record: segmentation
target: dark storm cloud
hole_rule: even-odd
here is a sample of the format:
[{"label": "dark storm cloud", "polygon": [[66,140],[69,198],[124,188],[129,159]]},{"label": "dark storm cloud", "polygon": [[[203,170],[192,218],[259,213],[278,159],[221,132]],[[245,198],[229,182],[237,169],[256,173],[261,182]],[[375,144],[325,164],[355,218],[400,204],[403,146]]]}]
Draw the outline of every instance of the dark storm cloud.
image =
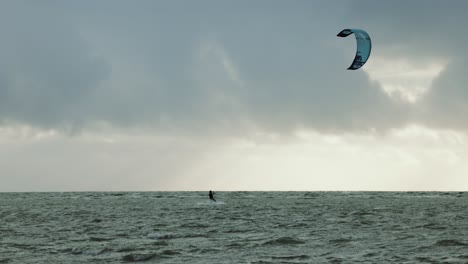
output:
[{"label": "dark storm cloud", "polygon": [[[232,133],[244,133],[252,128],[280,132],[303,128],[325,131],[365,131],[370,129],[383,130],[401,126],[410,121],[412,107],[389,98],[375,82],[371,82],[364,71],[345,71],[352,59],[354,40],[336,38],[335,34],[345,27],[362,27],[373,33],[374,54],[402,56],[409,58],[425,59],[426,55],[449,57],[456,56],[465,38],[459,34],[465,20],[463,11],[464,2],[403,2],[358,1],[354,2],[220,1],[141,1],[137,3],[125,1],[68,1],[37,3],[3,2],[1,31],[7,40],[1,50],[0,75],[1,119],[30,123],[35,125],[59,127],[68,124],[79,126],[95,121],[102,121],[121,126],[147,126],[186,131],[228,130]],[[424,102],[429,112],[442,104],[437,101],[447,95],[437,87],[449,85],[445,80],[450,76],[451,82],[457,82],[460,75],[449,66],[434,85],[430,93],[441,93],[445,95],[429,95]]]},{"label": "dark storm cloud", "polygon": [[5,1],[0,4],[0,32],[2,36],[0,46],[0,116],[2,120],[26,122],[39,126],[55,126],[67,123],[77,123],[86,118],[83,114],[90,97],[98,82],[107,76],[107,65],[100,59],[92,56],[89,49],[82,40],[78,33],[65,15],[54,9],[35,2]]},{"label": "dark storm cloud", "polygon": [[[255,2],[220,3],[213,1],[204,1],[188,7],[176,2],[160,8],[150,2],[137,7],[124,8],[126,14],[115,14],[105,18],[114,28],[114,43],[130,42],[131,50],[126,50],[128,57],[137,58],[147,71],[152,73],[157,84],[152,87],[133,87],[134,93],[127,100],[135,100],[135,108],[117,108],[118,116],[105,117],[119,123],[122,117],[128,117],[130,122],[137,122],[143,106],[155,121],[163,115],[170,124],[190,129],[207,130],[213,128],[219,131],[220,125],[231,131],[249,129],[243,125],[283,132],[302,127],[329,131],[383,129],[404,122],[405,118],[399,104],[392,101],[383,93],[376,83],[370,83],[364,72],[346,72],[346,68],[352,59],[354,40],[338,42],[335,35],[342,27],[325,21],[339,20],[343,10],[339,6],[326,4],[316,5],[305,2],[301,5],[292,5],[282,2]],[[205,53],[202,62],[197,61],[198,47],[207,42],[216,49]],[[223,59],[229,59],[240,80],[234,80],[223,64]],[[337,45],[350,46],[348,55],[339,51]],[[381,115],[387,115],[387,119],[382,119]],[[177,19],[171,14],[178,14]],[[225,58],[218,53],[225,53]],[[127,17],[123,22],[121,16]],[[125,36],[126,40],[118,37]]]},{"label": "dark storm cloud", "polygon": [[455,49],[459,50],[464,47],[467,39],[466,34],[463,34],[463,26],[468,20],[465,15],[468,2],[461,0],[456,0],[448,2],[435,0],[419,1],[372,1],[366,0],[364,1],[358,1],[348,2],[349,10],[348,14],[350,23],[367,28],[369,31],[373,32],[374,42],[378,43],[379,47],[395,56],[402,56],[410,58],[416,56],[421,58],[435,56],[456,54]]}]

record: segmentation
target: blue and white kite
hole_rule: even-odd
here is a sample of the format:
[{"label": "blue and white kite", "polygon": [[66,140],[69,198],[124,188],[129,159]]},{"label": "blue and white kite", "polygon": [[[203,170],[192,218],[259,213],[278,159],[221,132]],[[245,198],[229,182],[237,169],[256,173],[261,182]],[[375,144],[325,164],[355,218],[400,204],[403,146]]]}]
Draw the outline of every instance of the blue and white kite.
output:
[{"label": "blue and white kite", "polygon": [[370,55],[371,51],[371,40],[367,32],[363,30],[359,29],[344,29],[336,36],[341,37],[346,37],[354,33],[356,39],[357,45],[357,49],[356,54],[354,60],[348,70],[356,70],[362,67],[367,61]]}]

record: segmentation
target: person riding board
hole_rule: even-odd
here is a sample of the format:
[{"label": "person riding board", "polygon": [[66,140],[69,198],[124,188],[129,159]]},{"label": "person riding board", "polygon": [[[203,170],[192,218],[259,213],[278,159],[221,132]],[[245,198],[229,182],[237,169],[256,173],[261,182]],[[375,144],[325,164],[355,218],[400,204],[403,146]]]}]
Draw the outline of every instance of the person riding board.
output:
[{"label": "person riding board", "polygon": [[215,203],[216,201],[214,198],[214,196],[215,192],[210,190],[209,192],[209,196],[210,200],[214,201]]}]

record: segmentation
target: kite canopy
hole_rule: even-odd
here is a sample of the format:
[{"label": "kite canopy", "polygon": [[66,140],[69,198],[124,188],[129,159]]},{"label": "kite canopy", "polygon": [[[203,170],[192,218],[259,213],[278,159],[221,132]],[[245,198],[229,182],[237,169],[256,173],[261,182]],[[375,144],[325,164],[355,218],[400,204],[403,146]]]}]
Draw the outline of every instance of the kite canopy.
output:
[{"label": "kite canopy", "polygon": [[363,30],[359,29],[345,29],[336,35],[339,37],[346,37],[354,33],[356,39],[357,45],[357,49],[355,58],[348,70],[356,70],[362,67],[367,61],[370,55],[371,49],[371,40],[367,32]]}]

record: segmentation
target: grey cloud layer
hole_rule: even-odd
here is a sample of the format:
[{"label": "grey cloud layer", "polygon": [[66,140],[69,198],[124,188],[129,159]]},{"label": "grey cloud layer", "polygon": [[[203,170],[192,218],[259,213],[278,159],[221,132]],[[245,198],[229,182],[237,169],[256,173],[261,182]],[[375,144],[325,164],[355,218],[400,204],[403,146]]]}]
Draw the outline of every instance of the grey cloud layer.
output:
[{"label": "grey cloud layer", "polygon": [[[51,4],[3,2],[0,28],[6,41],[0,50],[3,59],[0,63],[0,118],[44,126],[60,127],[64,125],[80,126],[92,121],[103,121],[122,126],[147,126],[200,131],[224,129],[233,133],[243,133],[253,128],[284,132],[300,127],[329,131],[386,129],[417,121],[432,125],[454,126],[456,122],[445,118],[458,109],[444,107],[446,103],[456,98],[462,106],[467,99],[462,82],[465,75],[455,59],[435,83],[427,99],[422,101],[425,110],[419,115],[412,115],[409,106],[391,99],[362,71],[345,71],[352,58],[354,41],[350,39],[336,39],[335,34],[344,27],[357,26],[368,29],[375,36],[374,49],[392,54],[396,45],[400,56],[424,58],[424,54],[449,57],[457,56],[464,40],[458,33],[467,20],[460,10],[468,3],[452,1],[442,7],[440,3],[396,2],[389,4],[374,1],[350,3],[337,2],[233,1],[169,1],[165,2],[141,1],[137,4],[124,1],[76,2],[69,1]],[[437,122],[427,117],[442,110]]]},{"label": "grey cloud layer", "polygon": [[412,110],[413,122],[421,123],[428,126],[441,128],[465,130],[468,128],[466,115],[468,108],[468,86],[467,67],[468,55],[465,50],[468,42],[468,35],[464,33],[464,27],[468,22],[466,11],[468,7],[468,2],[459,0],[446,2],[433,0],[425,1],[395,1],[379,2],[366,0],[360,1],[358,5],[351,5],[355,12],[360,11],[366,15],[352,22],[362,25],[369,25],[368,27],[381,42],[377,43],[391,56],[426,61],[436,58],[444,58],[448,60],[448,65],[443,71],[433,82],[428,92]]},{"label": "grey cloud layer", "polygon": [[26,4],[20,1],[2,2],[0,10],[0,31],[2,35],[2,40],[0,46],[0,85],[0,110],[2,119],[31,123],[40,126],[48,126],[67,123],[76,123],[85,118],[82,109],[87,107],[87,102],[97,83],[107,75],[106,63],[90,55],[90,51],[72,25],[59,11],[32,3]]}]

